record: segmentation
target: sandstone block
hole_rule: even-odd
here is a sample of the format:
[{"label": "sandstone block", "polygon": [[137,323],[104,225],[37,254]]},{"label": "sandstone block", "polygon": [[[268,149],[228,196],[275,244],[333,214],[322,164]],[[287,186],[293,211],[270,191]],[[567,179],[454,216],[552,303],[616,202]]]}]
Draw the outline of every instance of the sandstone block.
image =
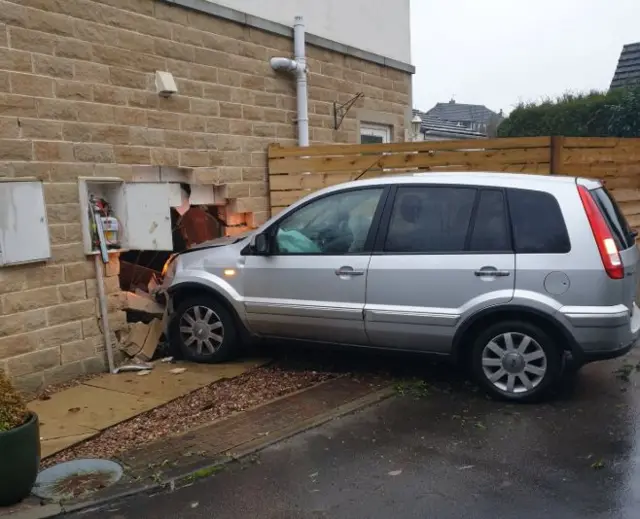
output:
[{"label": "sandstone block", "polygon": [[34,158],[38,161],[47,162],[71,162],[74,160],[73,145],[70,143],[58,141],[36,141],[33,145]]},{"label": "sandstone block", "polygon": [[29,269],[27,275],[25,275],[26,281],[26,288],[29,289],[53,286],[62,283],[64,280],[64,268],[61,266],[37,266],[39,267]]},{"label": "sandstone block", "polygon": [[39,97],[53,97],[54,93],[54,82],[51,78],[29,74],[16,73],[12,73],[10,77],[11,85],[11,90],[14,94],[21,95],[25,95]]},{"label": "sandstone block", "polygon": [[204,151],[189,151],[185,150],[180,152],[180,166],[187,167],[204,167],[209,166],[209,154]]},{"label": "sandstone block", "polygon": [[40,309],[33,311],[25,312],[15,315],[11,315],[0,317],[0,337],[5,337],[11,335],[35,330],[46,326],[46,314],[45,310]]},{"label": "sandstone block", "polygon": [[37,102],[37,114],[40,119],[49,119],[73,121],[77,120],[78,116],[75,104],[71,101],[66,100],[38,99]]},{"label": "sandstone block", "polygon": [[136,146],[114,146],[115,156],[115,161],[121,164],[150,164],[150,150],[148,147]]},{"label": "sandstone block", "polygon": [[60,365],[60,347],[45,349],[10,358],[7,362],[8,371],[11,377],[16,377],[42,371]]},{"label": "sandstone block", "polygon": [[62,383],[66,382],[85,374],[85,368],[83,362],[80,361],[72,363],[58,366],[45,370],[43,374],[45,386]]},{"label": "sandstone block", "polygon": [[28,290],[16,293],[7,294],[3,296],[3,306],[5,314],[13,314],[50,306],[58,304],[59,299],[56,287],[47,287],[38,289]]},{"label": "sandstone block", "polygon": [[112,106],[93,103],[83,102],[76,104],[77,113],[79,121],[101,123],[112,123],[114,120],[114,111]]},{"label": "sandstone block", "polygon": [[90,279],[95,278],[95,270],[94,263],[90,261],[82,261],[72,264],[64,265],[65,280],[68,282]]},{"label": "sandstone block", "polygon": [[74,151],[75,159],[82,162],[105,163],[111,163],[115,161],[113,146],[105,144],[90,144],[74,144]]},{"label": "sandstone block", "polygon": [[31,72],[32,70],[31,57],[30,53],[12,49],[0,47],[0,69],[12,71]]},{"label": "sandstone block", "polygon": [[0,139],[0,161],[10,161],[14,160],[21,161],[28,161],[32,159],[33,153],[31,141],[26,140],[22,140]]},{"label": "sandstone block", "polygon": [[100,337],[92,337],[90,338],[64,344],[60,346],[61,359],[61,363],[65,364],[94,357],[96,356],[98,346],[100,342]]},{"label": "sandstone block", "polygon": [[63,140],[62,122],[50,121],[34,119],[22,118],[21,123],[22,137],[28,139],[57,140]]},{"label": "sandstone block", "polygon": [[87,299],[87,293],[85,281],[79,281],[74,283],[63,285],[58,286],[60,302],[64,303],[71,302],[79,301]]},{"label": "sandstone block", "polygon": [[20,137],[20,128],[18,125],[18,119],[15,117],[0,117],[0,138],[4,139],[5,138],[14,139]]},{"label": "sandstone block", "polygon": [[[33,69],[36,74],[66,79],[72,79],[74,75],[74,65],[72,60],[35,54],[33,58],[34,65]],[[32,67],[26,67],[25,65],[24,71],[30,71]]]},{"label": "sandstone block", "polygon": [[178,166],[180,163],[180,154],[179,150],[175,149],[158,149],[156,148],[151,150],[151,165],[172,166]]},{"label": "sandstone block", "polygon": [[91,142],[94,128],[92,124],[86,123],[64,122],[62,128],[63,140],[74,142]]},{"label": "sandstone block", "polygon": [[37,117],[36,102],[33,98],[22,96],[7,94],[0,94],[0,116],[7,116],[30,117]]},{"label": "sandstone block", "polygon": [[93,91],[91,83],[85,83],[76,81],[62,80],[58,80],[55,84],[55,94],[57,98],[64,99],[69,99],[81,101],[91,101],[93,98]]},{"label": "sandstone block", "polygon": [[[109,67],[101,64],[88,62],[75,62],[73,68],[73,77],[77,80],[89,82],[106,83],[110,82],[110,74]],[[77,45],[77,42],[73,43]]]},{"label": "sandstone block", "polygon": [[81,320],[89,317],[95,314],[95,304],[94,300],[86,300],[73,303],[68,303],[48,308],[47,311],[47,319],[50,325],[61,324],[73,321]]},{"label": "sandstone block", "polygon": [[89,46],[81,45],[78,44],[77,40],[68,38],[61,38],[56,41],[55,46],[55,55],[59,57],[82,60],[91,60],[91,51]]},{"label": "sandstone block", "polygon": [[49,225],[49,230],[50,240],[52,245],[59,245],[67,243],[64,226],[63,224],[58,224],[56,225]]},{"label": "sandstone block", "polygon": [[69,244],[52,246],[52,259],[54,263],[72,263],[78,261],[84,257],[84,248],[82,243],[73,243]]},{"label": "sandstone block", "polygon": [[24,29],[19,27],[9,27],[9,32],[11,39],[12,48],[26,51],[35,52],[41,54],[53,54],[55,49],[56,37],[46,33]]}]

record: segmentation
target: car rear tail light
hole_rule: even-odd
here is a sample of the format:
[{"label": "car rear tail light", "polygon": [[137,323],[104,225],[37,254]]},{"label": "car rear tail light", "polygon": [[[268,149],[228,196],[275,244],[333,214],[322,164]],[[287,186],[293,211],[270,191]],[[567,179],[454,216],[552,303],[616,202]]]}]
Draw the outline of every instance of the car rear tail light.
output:
[{"label": "car rear tail light", "polygon": [[622,263],[621,257],[612,234],[600,210],[588,190],[583,186],[578,186],[579,194],[600,253],[605,270],[610,278],[615,279],[620,279],[624,278],[624,267]]}]

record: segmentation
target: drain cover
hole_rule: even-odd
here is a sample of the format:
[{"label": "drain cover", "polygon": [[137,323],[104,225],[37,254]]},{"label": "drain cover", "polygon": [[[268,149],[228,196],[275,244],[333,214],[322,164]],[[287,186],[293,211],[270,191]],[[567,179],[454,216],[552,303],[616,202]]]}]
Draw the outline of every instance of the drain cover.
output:
[{"label": "drain cover", "polygon": [[32,492],[37,497],[58,502],[78,498],[105,488],[119,481],[123,474],[122,467],[116,463],[108,460],[96,459],[80,459],[58,464],[43,471],[39,474]]}]

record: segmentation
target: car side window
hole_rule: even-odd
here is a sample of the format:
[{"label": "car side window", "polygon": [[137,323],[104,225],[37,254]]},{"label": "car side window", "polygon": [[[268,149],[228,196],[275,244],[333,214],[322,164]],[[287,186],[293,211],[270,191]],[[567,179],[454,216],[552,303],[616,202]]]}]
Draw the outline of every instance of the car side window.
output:
[{"label": "car side window", "polygon": [[541,254],[566,253],[570,251],[571,247],[566,225],[559,205],[555,197],[549,193],[538,191],[518,189],[508,189],[509,210],[513,229],[515,252],[520,254],[535,253]]},{"label": "car side window", "polygon": [[467,234],[477,191],[475,188],[459,187],[420,186],[401,187],[397,190],[388,231],[384,245],[384,251],[390,253],[410,253],[419,254],[457,252],[464,251]]},{"label": "car side window", "polygon": [[468,250],[472,252],[480,253],[485,252],[507,252],[512,253],[510,241],[506,206],[502,190],[488,189],[483,189],[480,194]]},{"label": "car side window", "polygon": [[283,219],[278,225],[275,234],[276,254],[282,255],[297,254],[312,254],[337,255],[362,253],[365,249],[365,243],[384,188],[372,188],[346,191],[329,195],[313,201],[302,207]]}]

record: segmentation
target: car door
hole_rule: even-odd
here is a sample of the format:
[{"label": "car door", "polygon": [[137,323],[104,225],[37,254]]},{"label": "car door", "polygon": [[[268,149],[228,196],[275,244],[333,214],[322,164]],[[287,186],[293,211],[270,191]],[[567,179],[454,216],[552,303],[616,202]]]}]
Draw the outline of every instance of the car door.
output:
[{"label": "car door", "polygon": [[350,344],[366,344],[366,338],[363,320],[367,271],[373,239],[374,220],[380,217],[381,200],[388,189],[379,186],[334,192],[312,200],[286,214],[265,231],[268,236],[270,252],[268,256],[250,255],[245,258],[245,305],[248,322],[253,332],[265,336]]},{"label": "car door", "polygon": [[483,308],[511,300],[514,292],[515,256],[512,250],[507,215],[505,196],[502,190],[459,186],[444,186],[429,184],[397,186],[391,195],[393,202],[388,204],[369,267],[365,311],[365,329],[372,345],[381,347],[449,353],[456,326],[465,317]]}]

